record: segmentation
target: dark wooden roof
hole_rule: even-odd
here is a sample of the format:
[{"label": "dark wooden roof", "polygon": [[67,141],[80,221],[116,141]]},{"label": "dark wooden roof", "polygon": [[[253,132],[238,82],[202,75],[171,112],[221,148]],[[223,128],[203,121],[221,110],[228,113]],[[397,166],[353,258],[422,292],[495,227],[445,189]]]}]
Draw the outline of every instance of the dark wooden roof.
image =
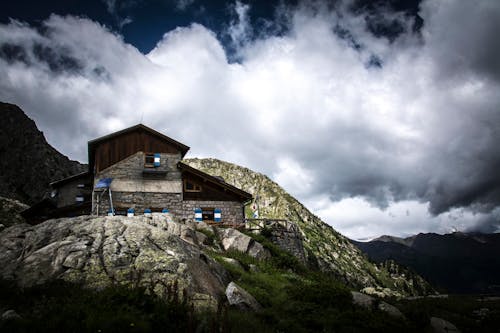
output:
[{"label": "dark wooden roof", "polygon": [[200,177],[204,180],[219,186],[223,188],[229,192],[241,198],[244,202],[248,201],[252,199],[252,195],[249,193],[229,184],[224,181],[219,177],[212,176],[206,173],[192,167],[184,163],[178,162],[178,167],[182,172],[186,172],[191,173]]},{"label": "dark wooden roof", "polygon": [[[153,140],[155,142],[149,142],[150,145],[169,147],[175,151],[179,151],[183,158],[190,148],[187,146],[165,135],[142,124],[140,124],[115,132],[90,141],[88,143],[89,172],[93,173],[96,160],[96,150],[100,147],[104,146],[109,143],[116,143],[116,140],[124,140],[123,144],[120,146],[127,145],[126,152],[122,149],[116,154],[125,157],[120,155],[131,153],[135,153],[136,151],[128,152],[130,144],[136,145],[137,141],[133,141],[138,137],[144,137],[143,134],[150,138],[149,141]],[[105,164],[113,164],[119,160],[111,160],[106,162]],[[133,139],[134,133],[137,133]],[[129,142],[132,138],[133,142]]]},{"label": "dark wooden roof", "polygon": [[49,185],[53,187],[57,187],[65,184],[74,180],[84,178],[89,178],[90,180],[90,174],[87,170],[86,172],[84,172],[67,177],[63,179],[58,180],[50,183]]}]

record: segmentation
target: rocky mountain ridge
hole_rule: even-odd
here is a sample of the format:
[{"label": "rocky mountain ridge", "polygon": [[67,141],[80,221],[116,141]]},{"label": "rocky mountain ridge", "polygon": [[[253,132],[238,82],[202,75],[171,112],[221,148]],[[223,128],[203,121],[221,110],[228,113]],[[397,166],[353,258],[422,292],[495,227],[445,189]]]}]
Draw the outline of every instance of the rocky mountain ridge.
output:
[{"label": "rocky mountain ridge", "polygon": [[[382,265],[378,266],[368,261],[361,251],[346,238],[313,214],[303,205],[277,184],[264,175],[234,164],[210,158],[200,159],[195,158],[183,160],[189,165],[212,175],[221,177],[230,184],[251,193],[254,197],[258,197],[259,217],[275,219],[285,219],[296,223],[302,233],[309,266],[315,266],[326,272],[330,272],[350,285],[381,296],[423,294],[432,292],[432,287],[416,274],[408,276],[408,271],[404,272],[396,269],[389,270]],[[247,211],[247,216],[251,216],[251,212]]]},{"label": "rocky mountain ridge", "polygon": [[457,232],[449,234],[441,235],[433,233],[423,233],[405,238],[401,238],[390,236],[383,236],[368,242],[354,242],[357,246],[376,262],[381,263],[388,260],[392,260],[410,268],[444,291],[455,293],[498,293],[500,289],[500,260],[498,256],[500,252],[500,233],[492,234],[468,233]]},{"label": "rocky mountain ridge", "polygon": [[42,199],[48,188],[49,183],[87,170],[87,166],[75,161],[70,160],[48,144],[42,132],[38,130],[34,121],[25,115],[23,111],[16,105],[0,102],[0,113],[2,117],[0,124],[0,176],[0,196],[18,200],[30,205]]}]

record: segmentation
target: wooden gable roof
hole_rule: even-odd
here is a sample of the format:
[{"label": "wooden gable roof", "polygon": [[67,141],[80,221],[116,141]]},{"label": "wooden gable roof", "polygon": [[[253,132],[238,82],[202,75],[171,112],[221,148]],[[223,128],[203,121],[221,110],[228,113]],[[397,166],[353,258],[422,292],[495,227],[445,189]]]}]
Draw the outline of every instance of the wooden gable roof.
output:
[{"label": "wooden gable roof", "polygon": [[226,193],[235,198],[239,201],[244,203],[252,200],[252,195],[249,193],[227,183],[222,179],[218,177],[213,176],[194,168],[184,163],[180,162],[177,165],[179,169],[185,175],[193,175],[212,185],[212,187],[217,188],[221,191]]},{"label": "wooden gable roof", "polygon": [[148,152],[173,153],[180,153],[183,158],[189,149],[189,147],[165,135],[142,124],[139,124],[120,131],[92,140],[88,142],[89,170],[92,174],[95,167],[97,171],[102,170],[139,151]]}]

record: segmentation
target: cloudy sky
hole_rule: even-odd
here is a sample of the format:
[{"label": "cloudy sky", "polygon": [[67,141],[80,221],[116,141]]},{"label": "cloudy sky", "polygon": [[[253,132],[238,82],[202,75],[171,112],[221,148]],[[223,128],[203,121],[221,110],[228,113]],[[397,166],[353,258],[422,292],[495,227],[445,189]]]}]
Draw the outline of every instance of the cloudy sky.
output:
[{"label": "cloudy sky", "polygon": [[19,105],[34,120],[52,145],[73,159],[86,162],[86,140],[142,122],[192,147],[187,157],[213,157],[236,163],[269,175],[316,214],[348,237],[360,239],[386,234],[404,236],[422,232],[478,231],[499,232],[500,224],[500,0],[348,1],[244,1],[159,0],[29,1],[21,0],[0,5],[0,100]]}]

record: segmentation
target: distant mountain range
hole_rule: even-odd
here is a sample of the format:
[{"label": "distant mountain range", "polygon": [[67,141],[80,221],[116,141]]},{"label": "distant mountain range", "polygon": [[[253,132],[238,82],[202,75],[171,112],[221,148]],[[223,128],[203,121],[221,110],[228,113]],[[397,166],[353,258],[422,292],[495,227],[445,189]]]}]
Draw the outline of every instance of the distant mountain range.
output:
[{"label": "distant mountain range", "polygon": [[456,233],[441,235],[432,233],[420,234],[406,238],[401,238],[390,236],[383,236],[368,242],[352,242],[368,255],[368,257],[376,262],[381,263],[388,260],[392,260],[413,270],[419,274],[441,291],[452,293],[476,293],[483,294],[500,293],[500,234],[487,234],[454,232]]}]

